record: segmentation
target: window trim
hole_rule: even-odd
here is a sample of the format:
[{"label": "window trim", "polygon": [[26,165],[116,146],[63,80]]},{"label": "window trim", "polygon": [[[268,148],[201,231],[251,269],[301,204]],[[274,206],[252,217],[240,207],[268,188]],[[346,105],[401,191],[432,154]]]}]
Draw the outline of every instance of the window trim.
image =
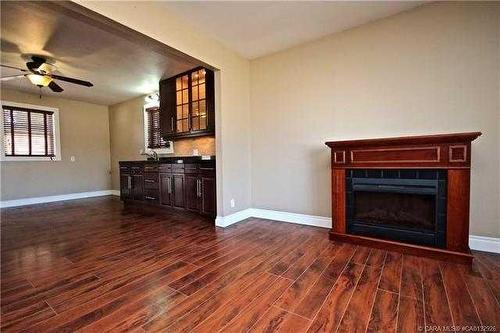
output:
[{"label": "window trim", "polygon": [[144,150],[142,150],[146,153],[152,153],[153,151],[157,153],[158,154],[171,154],[175,151],[173,151],[173,146],[171,143],[170,148],[162,147],[164,148],[148,148],[148,138],[149,132],[148,134],[147,117],[147,109],[157,107],[159,108],[159,102],[155,102],[151,103],[145,103],[142,111],[143,115],[142,120],[143,118],[143,122],[144,146]]},{"label": "window trim", "polygon": [[45,106],[30,104],[13,102],[5,100],[0,100],[1,107],[7,106],[30,109],[36,110],[53,112],[54,124],[54,157],[40,156],[6,156],[5,153],[4,141],[4,137],[3,114],[0,118],[1,135],[0,142],[1,146],[0,153],[0,161],[25,161],[23,162],[32,161],[62,161],[60,139],[59,109],[57,108],[49,107]]}]

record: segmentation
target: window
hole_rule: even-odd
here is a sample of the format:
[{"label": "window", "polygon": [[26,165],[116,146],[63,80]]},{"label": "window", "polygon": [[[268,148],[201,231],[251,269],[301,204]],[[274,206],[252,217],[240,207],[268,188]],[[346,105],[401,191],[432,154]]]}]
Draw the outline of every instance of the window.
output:
[{"label": "window", "polygon": [[58,110],[53,108],[42,107],[31,105],[8,102],[2,102],[2,129],[3,133],[2,156],[2,160],[60,160],[58,144]]},{"label": "window", "polygon": [[152,94],[146,98],[146,102],[143,109],[144,129],[144,150],[146,153],[150,152],[154,150],[159,154],[166,154],[173,153],[173,148],[171,144],[167,149],[167,143],[164,139],[161,134],[160,123],[160,113],[159,104],[158,100],[149,98],[150,96],[154,96],[156,94]]},{"label": "window", "polygon": [[160,148],[165,146],[165,142],[161,135],[160,124],[160,112],[159,107],[155,106],[156,107],[150,107],[145,109],[145,128],[147,135],[147,148],[152,149]]}]

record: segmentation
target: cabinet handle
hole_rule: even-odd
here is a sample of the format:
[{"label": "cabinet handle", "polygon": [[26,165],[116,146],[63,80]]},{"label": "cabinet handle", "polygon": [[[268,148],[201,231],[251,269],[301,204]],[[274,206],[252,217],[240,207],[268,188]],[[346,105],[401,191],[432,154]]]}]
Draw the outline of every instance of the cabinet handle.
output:
[{"label": "cabinet handle", "polygon": [[172,192],[172,178],[168,178],[167,186],[167,190],[168,194],[171,194]]},{"label": "cabinet handle", "polygon": [[131,176],[126,177],[128,178],[127,183],[128,189],[130,190],[132,186],[131,181]]},{"label": "cabinet handle", "polygon": [[197,196],[200,197],[201,197],[201,181],[199,178],[197,181]]},{"label": "cabinet handle", "polygon": [[143,197],[147,200],[156,200],[156,198],[154,197],[148,196]]},{"label": "cabinet handle", "polygon": [[200,167],[199,170],[203,170],[212,171],[216,169],[212,168],[208,168]]},{"label": "cabinet handle", "polygon": [[171,130],[173,133],[174,129],[174,119],[175,118],[171,117]]},{"label": "cabinet handle", "polygon": [[145,182],[150,183],[156,183],[156,181],[155,180],[147,179],[146,178]]}]

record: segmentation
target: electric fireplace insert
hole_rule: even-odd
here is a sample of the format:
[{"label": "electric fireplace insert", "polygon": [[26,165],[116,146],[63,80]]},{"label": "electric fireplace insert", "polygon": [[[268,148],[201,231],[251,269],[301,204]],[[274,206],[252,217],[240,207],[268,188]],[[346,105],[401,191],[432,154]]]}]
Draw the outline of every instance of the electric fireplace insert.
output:
[{"label": "electric fireplace insert", "polygon": [[366,236],[399,241],[415,244],[442,248],[446,248],[446,201],[447,179],[445,170],[433,169],[352,169],[346,171],[346,208],[347,232],[351,234]]}]

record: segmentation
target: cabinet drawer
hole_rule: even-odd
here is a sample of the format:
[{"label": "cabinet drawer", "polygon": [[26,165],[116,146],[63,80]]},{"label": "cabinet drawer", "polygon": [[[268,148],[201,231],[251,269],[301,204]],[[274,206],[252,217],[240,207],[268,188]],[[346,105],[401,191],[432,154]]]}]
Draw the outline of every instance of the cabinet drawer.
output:
[{"label": "cabinet drawer", "polygon": [[159,192],[156,188],[156,190],[150,189],[145,189],[144,194],[144,201],[149,202],[147,203],[152,203],[156,204],[159,203]]},{"label": "cabinet drawer", "polygon": [[131,166],[130,168],[130,172],[133,174],[142,174],[143,172],[143,170],[141,166]]},{"label": "cabinet drawer", "polygon": [[196,164],[186,164],[185,163],[184,168],[185,173],[197,173],[198,171],[198,165]]},{"label": "cabinet drawer", "polygon": [[172,164],[172,172],[177,173],[184,173],[184,164]]},{"label": "cabinet drawer", "polygon": [[155,182],[159,182],[158,181],[159,174],[157,173],[145,172],[144,175],[145,181],[146,179],[149,180],[154,180]]},{"label": "cabinet drawer", "polygon": [[172,170],[172,165],[170,164],[163,164],[159,165],[159,171],[162,172],[171,172]]},{"label": "cabinet drawer", "polygon": [[154,164],[147,164],[145,165],[144,166],[144,172],[157,172],[158,170],[158,165]]},{"label": "cabinet drawer", "polygon": [[200,165],[198,170],[201,175],[209,177],[215,177],[215,173],[216,171],[215,166],[206,166]]}]

